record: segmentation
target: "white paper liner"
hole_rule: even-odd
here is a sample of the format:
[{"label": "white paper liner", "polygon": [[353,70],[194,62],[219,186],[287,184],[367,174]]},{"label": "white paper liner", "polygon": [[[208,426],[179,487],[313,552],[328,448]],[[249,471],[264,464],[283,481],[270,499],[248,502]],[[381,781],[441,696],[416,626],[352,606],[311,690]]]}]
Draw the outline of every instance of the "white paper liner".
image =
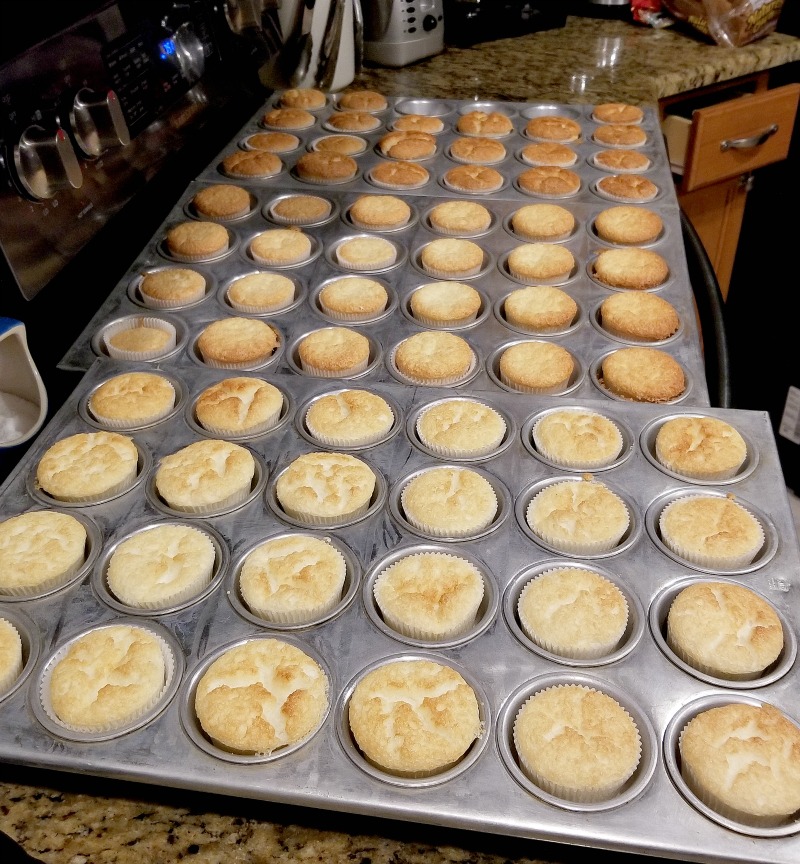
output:
[{"label": "white paper liner", "polygon": [[410,215],[394,222],[377,224],[365,222],[360,220],[354,216],[351,208],[348,212],[349,220],[357,227],[367,231],[384,231],[398,229],[408,224],[411,218]]},{"label": "white paper liner", "polygon": [[738,474],[747,458],[746,454],[737,465],[713,471],[704,471],[696,469],[692,470],[687,470],[668,458],[660,452],[656,442],[655,454],[657,461],[666,469],[687,478],[705,481],[715,481],[732,479]]},{"label": "white paper liner", "polygon": [[421,431],[420,424],[423,414],[419,415],[415,427],[416,433],[423,445],[437,455],[446,458],[460,458],[485,456],[495,451],[503,441],[507,432],[507,426],[504,420],[502,431],[494,438],[477,447],[468,448],[448,446],[444,446],[428,439]]},{"label": "white paper liner", "polygon": [[[177,330],[171,323],[158,318],[144,317],[132,320],[126,320],[109,325],[103,332],[103,343],[110,357],[117,359],[135,361],[153,359],[164,355],[175,349],[177,342]],[[131,329],[137,329],[142,327],[152,328],[164,331],[168,336],[168,340],[163,347],[147,351],[133,351],[120,349],[111,344],[111,338],[118,333]]]},{"label": "white paper liner", "polygon": [[283,224],[292,225],[301,225],[318,222],[326,219],[331,215],[332,209],[332,205],[326,201],[327,207],[326,212],[318,216],[310,217],[306,216],[290,217],[275,212],[275,208],[279,202],[270,206],[269,213],[271,218]]},{"label": "white paper liner", "polygon": [[[63,570],[55,575],[26,585],[10,585],[0,584],[0,599],[5,596],[10,597],[31,597],[48,592],[70,581],[83,566],[86,561],[86,548],[87,538],[76,557],[67,563]],[[41,572],[37,567],[35,575],[39,576]]]},{"label": "white paper liner", "polygon": [[214,436],[225,438],[225,437],[243,435],[255,435],[273,428],[280,420],[283,410],[283,405],[261,422],[245,427],[239,426],[235,428],[231,428],[219,425],[198,419],[198,423],[207,431]]},{"label": "white paper liner", "polygon": [[491,512],[473,524],[463,528],[443,527],[435,526],[424,520],[425,513],[418,515],[409,510],[406,499],[409,483],[405,486],[401,492],[400,502],[408,522],[424,533],[430,536],[445,538],[456,538],[474,536],[489,527],[496,517],[499,503],[493,489],[495,505]]},{"label": "white paper liner", "polygon": [[56,724],[71,731],[89,734],[103,734],[118,729],[122,729],[130,724],[134,723],[153,709],[163,697],[175,673],[175,658],[172,650],[166,641],[158,634],[146,628],[147,633],[153,637],[158,643],[164,659],[165,670],[163,686],[146,704],[137,707],[131,711],[130,715],[120,722],[103,724],[96,726],[78,726],[66,723],[53,710],[49,694],[49,684],[52,671],[72,646],[76,640],[70,642],[57,651],[53,657],[40,681],[39,688],[39,696],[41,705],[48,718]]},{"label": "white paper liner", "polygon": [[380,309],[354,313],[347,313],[331,309],[328,305],[327,307],[320,298],[319,303],[322,310],[327,316],[335,320],[349,322],[361,322],[368,321],[385,311],[385,306]]},{"label": "white paper liner", "polygon": [[[360,148],[344,154],[352,157],[359,154],[364,153],[367,148],[367,142],[358,136],[358,135],[346,132],[337,133],[342,137],[349,138],[360,143]],[[310,145],[311,149],[318,152],[339,152],[334,150],[330,150],[326,148],[320,148],[319,143],[329,136],[323,136],[312,141]]]},{"label": "white paper liner", "polygon": [[213,576],[214,562],[205,570],[198,571],[191,582],[177,591],[147,600],[136,602],[129,596],[125,596],[120,592],[114,591],[106,580],[107,587],[110,593],[125,605],[135,609],[156,610],[167,608],[180,603],[200,593],[210,582]]},{"label": "white paper liner", "polygon": [[328,178],[297,174],[297,176],[304,182],[305,182],[317,185],[336,185],[351,182],[357,175],[357,170],[355,170],[351,176],[347,177]]},{"label": "white paper liner", "polygon": [[49,493],[53,499],[66,502],[80,504],[97,502],[116,495],[127,489],[132,485],[136,478],[138,469],[138,465],[133,465],[124,478],[100,492],[90,495],[71,495],[61,494],[57,496]]},{"label": "white paper liner", "polygon": [[307,362],[301,358],[300,363],[302,371],[310,375],[329,378],[348,377],[357,375],[366,370],[369,364],[369,357],[358,363],[344,369],[328,370]]},{"label": "white paper liner", "polygon": [[[243,142],[246,150],[261,152],[272,152],[277,155],[293,151],[299,147],[301,142],[298,136],[288,132],[284,134],[290,135],[296,140],[292,145],[276,149],[268,149],[251,145],[251,139],[257,134],[264,134],[262,133],[254,133],[248,136]],[[271,130],[274,131],[284,131],[282,130]]]},{"label": "white paper liner", "polygon": [[140,287],[138,292],[143,302],[150,308],[166,310],[186,307],[200,301],[206,295],[206,286],[205,285],[190,297],[186,297],[180,300],[171,299],[155,298],[143,292]]},{"label": "white paper liner", "polygon": [[264,305],[243,304],[232,300],[230,296],[226,295],[228,302],[233,309],[241,312],[253,314],[261,314],[277,312],[290,306],[294,301],[294,296],[283,302],[274,304]]},{"label": "white paper liner", "polygon": [[434,378],[420,378],[409,375],[398,368],[395,361],[395,357],[398,345],[391,351],[390,361],[392,366],[401,378],[413,384],[424,386],[447,386],[467,379],[474,371],[477,363],[477,359],[473,352],[468,369],[463,374],[445,376]]},{"label": "white paper liner", "polygon": [[22,641],[19,632],[12,622],[4,618],[0,618],[0,625],[10,633],[14,644],[13,657],[9,658],[12,661],[4,668],[0,668],[0,698],[13,685],[23,670]]},{"label": "white paper liner", "polygon": [[167,500],[162,494],[161,497],[171,509],[181,512],[199,515],[209,514],[213,514],[219,511],[235,507],[243,503],[248,497],[251,491],[252,479],[247,481],[246,485],[220,500],[199,505],[193,505],[177,504]]},{"label": "white paper liner", "polygon": [[332,516],[325,516],[309,513],[287,506],[281,501],[279,501],[281,507],[287,515],[296,520],[305,524],[320,526],[331,526],[340,524],[357,519],[366,514],[370,506],[369,501],[352,510],[345,513]]},{"label": "white paper liner", "polygon": [[548,160],[532,159],[525,155],[524,148],[520,153],[520,157],[523,162],[533,167],[558,167],[569,168],[575,165],[578,160],[577,153],[573,154],[573,158],[567,161],[563,160],[555,163],[552,159]]},{"label": "white paper liner", "polygon": [[507,157],[507,152],[505,152],[499,157],[492,159],[470,159],[458,156],[452,151],[452,144],[448,151],[448,156],[453,160],[462,164],[493,165],[500,163]]},{"label": "white paper liner", "polygon": [[[620,143],[618,144],[605,142],[601,140],[598,140],[593,134],[592,140],[595,144],[606,149],[638,149],[647,145],[647,137],[645,136],[644,140],[637,143]],[[616,124],[631,126],[636,124]]]},{"label": "white paper liner", "polygon": [[445,319],[435,318],[415,312],[412,313],[415,320],[426,326],[435,327],[443,327],[447,328],[458,327],[468,324],[476,319],[481,309],[467,316],[455,319]]},{"label": "white paper liner", "polygon": [[649,170],[652,164],[651,160],[647,157],[647,164],[632,168],[614,167],[605,165],[596,158],[598,154],[593,154],[590,161],[593,166],[601,170],[615,174],[636,174]]},{"label": "white paper liner", "polygon": [[360,271],[368,271],[384,269],[393,265],[397,259],[397,251],[393,246],[391,250],[387,248],[385,257],[378,260],[366,264],[359,262],[355,262],[349,261],[341,256],[338,246],[335,251],[336,260],[338,265],[349,270]]},{"label": "white paper liner", "polygon": [[497,183],[490,187],[478,189],[465,187],[452,182],[449,178],[445,176],[442,181],[446,187],[453,191],[475,195],[487,195],[498,191],[502,188],[504,181],[502,175]]},{"label": "white paper liner", "polygon": [[425,262],[421,262],[426,273],[436,278],[447,280],[454,280],[468,278],[478,275],[483,265],[482,263],[476,266],[456,271],[448,271],[432,267]]},{"label": "white paper liner", "polygon": [[122,418],[109,418],[104,416],[101,411],[97,411],[89,402],[89,409],[92,416],[107,429],[127,429],[134,425],[143,425],[155,423],[167,417],[174,409],[177,396],[175,392],[174,387],[170,384],[173,394],[172,400],[167,404],[157,410],[153,411],[148,414],[140,414],[139,416]]},{"label": "white paper liner", "polygon": [[500,369],[500,378],[503,384],[516,391],[529,394],[548,395],[556,394],[562,392],[568,385],[572,372],[566,378],[554,385],[539,387],[519,383],[508,378],[504,372]]},{"label": "white paper liner", "polygon": [[277,267],[299,266],[307,262],[310,259],[313,249],[300,255],[296,255],[287,259],[266,258],[259,255],[253,250],[251,245],[250,253],[254,261],[268,267]]},{"label": "white paper liner", "polygon": [[427,184],[430,179],[429,175],[422,180],[415,183],[402,184],[398,183],[391,183],[383,181],[375,177],[373,172],[369,172],[369,179],[374,185],[389,189],[400,190],[406,190],[419,188]]},{"label": "white paper liner", "polygon": [[702,660],[695,654],[687,649],[675,640],[668,626],[667,631],[667,644],[677,657],[688,665],[705,674],[730,681],[746,681],[755,680],[763,675],[766,668],[775,663],[774,659],[760,669],[748,672],[732,673],[723,669],[718,665],[712,665]]},{"label": "white paper liner", "polygon": [[204,365],[213,368],[227,370],[247,370],[265,363],[273,356],[277,348],[276,348],[267,353],[244,361],[236,362],[226,362],[210,358],[202,357]]}]

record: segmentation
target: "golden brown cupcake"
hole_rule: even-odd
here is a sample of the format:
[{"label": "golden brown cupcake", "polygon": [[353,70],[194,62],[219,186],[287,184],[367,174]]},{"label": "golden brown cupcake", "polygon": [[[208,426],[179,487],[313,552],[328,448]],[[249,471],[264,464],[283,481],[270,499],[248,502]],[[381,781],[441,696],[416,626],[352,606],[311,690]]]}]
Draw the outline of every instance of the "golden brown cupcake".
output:
[{"label": "golden brown cupcake", "polygon": [[436,151],[436,139],[430,133],[409,131],[390,131],[381,137],[378,143],[379,152],[388,158],[413,161],[430,158]]},{"label": "golden brown cupcake", "polygon": [[575,229],[576,223],[574,215],[564,207],[553,204],[531,204],[521,207],[512,214],[510,225],[514,232],[527,240],[552,242],[565,239],[571,235]]},{"label": "golden brown cupcake", "polygon": [[597,190],[607,197],[623,202],[647,202],[656,198],[659,193],[658,186],[647,178],[632,173],[604,177],[597,181]]},{"label": "golden brown cupcake", "polygon": [[273,266],[282,267],[298,265],[306,262],[310,256],[313,248],[310,237],[298,228],[293,226],[286,228],[279,228],[269,229],[258,234],[250,241],[249,249],[252,256],[257,262],[266,266]]},{"label": "golden brown cupcake", "polygon": [[416,188],[425,184],[431,178],[428,170],[417,163],[406,161],[387,161],[380,163],[372,168],[369,173],[369,179],[375,184],[392,189],[407,189]]},{"label": "golden brown cupcake", "polygon": [[8,620],[0,617],[0,695],[4,695],[19,677],[24,667],[21,637],[16,627]]},{"label": "golden brown cupcake", "polygon": [[680,319],[676,309],[667,301],[657,295],[639,292],[625,292],[611,295],[602,302],[599,309],[599,320],[604,330],[618,338],[636,341],[654,342],[668,339],[677,332],[680,326]]},{"label": "golden brown cupcake", "polygon": [[565,144],[552,141],[545,141],[526,145],[519,153],[523,161],[533,166],[554,166],[567,168],[573,166],[577,161],[577,153]]},{"label": "golden brown cupcake", "polygon": [[237,317],[215,320],[203,328],[197,340],[197,350],[203,362],[215,368],[225,368],[229,369],[246,368],[263,364],[272,356],[278,347],[280,340],[277,332],[268,324],[257,319]]},{"label": "golden brown cupcake", "polygon": [[364,195],[355,200],[347,212],[351,220],[356,226],[368,230],[390,230],[402,227],[408,223],[411,218],[412,212],[407,202],[397,196],[387,195]]},{"label": "golden brown cupcake", "polygon": [[280,419],[284,405],[284,395],[277,387],[259,378],[239,376],[224,379],[207,387],[199,394],[194,407],[195,416],[199,424],[210,433],[216,436],[258,434],[274,427]]},{"label": "golden brown cupcake", "polygon": [[269,214],[274,220],[289,225],[301,225],[317,223],[328,218],[332,211],[332,205],[330,201],[319,196],[298,194],[285,196],[269,206]]},{"label": "golden brown cupcake", "polygon": [[506,148],[499,140],[485,137],[461,137],[455,139],[451,144],[449,150],[450,156],[457,161],[472,164],[492,164],[502,161],[506,155]]},{"label": "golden brown cupcake", "polygon": [[556,197],[572,195],[578,192],[581,184],[580,177],[576,172],[556,166],[538,166],[524,171],[518,176],[517,181],[521,190],[530,194]]},{"label": "golden brown cupcake", "polygon": [[194,221],[181,223],[169,229],[166,235],[166,246],[171,255],[190,261],[199,261],[219,255],[227,251],[229,247],[230,236],[227,229],[221,225],[213,222]]},{"label": "golden brown cupcake", "polygon": [[425,326],[442,327],[452,327],[461,326],[475,320],[481,307],[481,296],[476,290],[467,284],[455,281],[438,281],[422,285],[413,292],[409,300],[409,307],[416,320]]},{"label": "golden brown cupcake", "polygon": [[408,114],[399,117],[392,123],[392,128],[401,131],[421,131],[436,135],[444,130],[444,122],[438,117],[420,114]]},{"label": "golden brown cupcake", "polygon": [[456,130],[461,134],[494,138],[506,136],[513,131],[513,124],[508,116],[499,112],[486,112],[478,110],[463,114],[457,121]]},{"label": "golden brown cupcake", "polygon": [[597,167],[603,170],[616,173],[635,173],[649,170],[652,161],[644,154],[634,150],[620,149],[618,150],[606,150],[600,151],[593,155],[592,160]]},{"label": "golden brown cupcake", "polygon": [[397,257],[397,249],[393,243],[383,237],[363,236],[344,240],[335,247],[334,253],[336,261],[340,266],[352,270],[362,270],[367,271],[384,269],[393,265]]},{"label": "golden brown cupcake", "polygon": [[375,111],[382,111],[388,107],[388,99],[381,93],[373,90],[365,89],[355,89],[343,92],[338,98],[338,108],[345,110],[352,110],[372,112]]},{"label": "golden brown cupcake", "polygon": [[646,208],[627,205],[620,205],[603,210],[595,217],[594,227],[598,237],[611,243],[620,244],[645,244],[658,240],[664,229],[663,221],[659,215],[653,211]]},{"label": "golden brown cupcake", "polygon": [[121,429],[153,423],[165,417],[172,411],[176,401],[176,391],[174,385],[161,374],[146,372],[128,372],[110,377],[93,391],[88,401],[88,408],[92,415],[107,428]]},{"label": "golden brown cupcake", "polygon": [[566,143],[578,141],[582,133],[580,124],[570,118],[561,116],[542,116],[531,118],[525,126],[525,134],[532,139],[544,141],[553,141],[561,143]]},{"label": "golden brown cupcake", "polygon": [[332,130],[342,132],[370,132],[380,127],[381,121],[373,115],[365,111],[353,110],[341,110],[330,115],[325,122],[325,125]]},{"label": "golden brown cupcake", "polygon": [[353,156],[363,153],[366,149],[367,143],[364,139],[354,135],[342,134],[332,134],[314,140],[311,145],[312,149],[317,151],[342,155]]},{"label": "golden brown cupcake", "polygon": [[562,391],[569,385],[570,379],[575,369],[575,364],[571,354],[559,345],[542,341],[530,341],[514,344],[503,351],[499,362],[499,377],[506,386],[520,392],[538,394],[554,394]]},{"label": "golden brown cupcake", "polygon": [[313,151],[301,155],[294,166],[297,176],[306,181],[316,183],[340,183],[353,179],[356,175],[359,167],[352,157],[335,153]]},{"label": "golden brown cupcake", "polygon": [[345,377],[358,374],[366,369],[369,363],[370,347],[369,340],[363,335],[346,327],[329,327],[314,331],[303,338],[297,350],[301,367],[305,373],[322,377]]},{"label": "golden brown cupcake", "polygon": [[531,430],[531,437],[538,452],[546,459],[565,468],[589,471],[605,467],[619,457],[623,446],[623,437],[618,426],[610,419],[594,411],[577,408],[568,408],[547,413],[536,421]]},{"label": "golden brown cupcake", "polygon": [[651,250],[631,247],[607,249],[600,252],[592,265],[592,274],[597,280],[610,287],[614,288],[640,290],[652,289],[661,285],[669,278],[670,272],[666,260],[658,253]]},{"label": "golden brown cupcake", "polygon": [[244,141],[245,145],[248,149],[265,151],[276,154],[280,154],[290,152],[298,148],[300,144],[300,139],[293,133],[272,131],[274,132],[263,132],[255,133],[247,137]]},{"label": "golden brown cupcake", "polygon": [[453,333],[424,331],[408,337],[397,345],[393,355],[394,366],[404,377],[416,384],[438,386],[453,384],[465,378],[473,368],[476,360],[473,350],[465,340]]},{"label": "golden brown cupcake", "polygon": [[199,301],[205,297],[207,285],[205,277],[197,271],[185,268],[170,267],[145,273],[138,287],[139,292],[147,305],[156,308],[171,308],[183,306]]},{"label": "golden brown cupcake", "polygon": [[251,206],[251,200],[250,193],[244,188],[231,184],[215,184],[199,190],[191,200],[193,208],[202,217],[214,219],[232,219],[243,216],[250,212]]},{"label": "golden brown cupcake", "polygon": [[368,446],[382,440],[391,430],[395,422],[395,414],[391,407],[381,396],[365,390],[347,389],[327,394],[313,401],[304,418],[305,427],[312,436],[325,446],[342,447]]},{"label": "golden brown cupcake", "polygon": [[280,173],[283,164],[280,159],[275,153],[265,150],[250,150],[246,151],[237,151],[225,157],[222,162],[223,171],[231,177],[250,179],[262,179],[272,177]]},{"label": "golden brown cupcake", "polygon": [[644,118],[644,111],[639,107],[631,104],[619,102],[610,102],[595,105],[592,114],[592,119],[600,123],[616,125],[625,124],[638,124],[642,122]]},{"label": "golden brown cupcake", "polygon": [[420,253],[420,264],[426,272],[437,278],[449,280],[467,278],[478,274],[484,262],[484,253],[482,248],[471,240],[456,238],[442,238],[431,241],[424,246]]},{"label": "golden brown cupcake", "polygon": [[270,128],[294,130],[302,130],[313,126],[316,121],[314,115],[302,108],[294,107],[279,107],[267,111],[262,117],[261,121],[264,126]]},{"label": "golden brown cupcake", "polygon": [[228,287],[225,295],[228,302],[237,311],[256,314],[273,313],[284,309],[292,303],[295,297],[295,283],[287,277],[277,273],[256,272],[235,279]]},{"label": "golden brown cupcake", "polygon": [[389,299],[387,289],[379,282],[368,278],[348,276],[325,283],[318,295],[318,303],[323,312],[330,317],[342,321],[366,321],[372,319],[385,310]]},{"label": "golden brown cupcake", "polygon": [[659,403],[676,399],[686,390],[686,380],[682,367],[673,357],[664,351],[648,347],[633,347],[619,349],[604,358],[601,365],[602,384],[611,392],[620,397],[636,401]]},{"label": "golden brown cupcake", "polygon": [[444,183],[450,188],[456,191],[476,193],[480,192],[487,193],[494,192],[501,188],[504,182],[503,175],[495,169],[485,165],[462,165],[448,169],[443,176]]},{"label": "golden brown cupcake", "polygon": [[492,219],[490,211],[483,205],[473,201],[451,200],[435,205],[428,214],[428,219],[431,227],[442,233],[453,235],[463,235],[480,233],[489,229]]},{"label": "golden brown cupcake", "polygon": [[510,325],[526,332],[543,334],[557,332],[570,326],[578,313],[578,306],[574,299],[558,287],[537,285],[518,289],[508,295],[503,304],[503,315]]},{"label": "golden brown cupcake", "polygon": [[326,103],[326,98],[325,93],[320,90],[313,88],[291,88],[283,92],[280,97],[280,105],[284,107],[299,108],[309,110],[317,110],[325,107]]},{"label": "golden brown cupcake", "polygon": [[507,264],[509,272],[513,278],[523,282],[534,283],[542,281],[563,281],[569,278],[575,266],[575,259],[571,252],[565,246],[549,243],[527,243],[514,247],[507,256]]},{"label": "golden brown cupcake", "polygon": [[670,419],[663,423],[656,434],[655,445],[655,455],[658,462],[668,469],[683,476],[702,481],[733,479],[747,458],[747,444],[739,432],[730,424],[719,418],[704,416],[684,416]]},{"label": "golden brown cupcake", "polygon": [[599,126],[594,132],[592,137],[595,142],[604,146],[625,147],[635,147],[644,145],[647,140],[647,135],[644,130],[635,125],[614,124]]},{"label": "golden brown cupcake", "polygon": [[508,428],[505,420],[499,412],[478,400],[462,398],[449,398],[433,404],[421,411],[415,424],[415,431],[421,443],[442,458],[476,458],[488,455],[496,450],[504,439]]}]

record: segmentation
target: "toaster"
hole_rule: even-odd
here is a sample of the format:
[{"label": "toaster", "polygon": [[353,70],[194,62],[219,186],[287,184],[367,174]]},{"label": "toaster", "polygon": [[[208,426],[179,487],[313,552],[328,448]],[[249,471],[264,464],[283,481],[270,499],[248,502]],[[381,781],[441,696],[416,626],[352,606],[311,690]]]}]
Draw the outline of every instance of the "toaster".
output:
[{"label": "toaster", "polygon": [[401,67],[443,51],[444,41],[443,0],[362,0],[364,29],[363,58],[380,66]]}]

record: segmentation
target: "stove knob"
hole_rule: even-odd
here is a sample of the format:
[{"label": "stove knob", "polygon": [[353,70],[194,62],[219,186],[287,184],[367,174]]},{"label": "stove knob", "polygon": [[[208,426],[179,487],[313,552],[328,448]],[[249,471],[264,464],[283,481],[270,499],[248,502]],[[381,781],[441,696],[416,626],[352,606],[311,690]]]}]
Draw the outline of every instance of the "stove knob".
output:
[{"label": "stove knob", "polygon": [[35,200],[44,200],[52,198],[61,190],[79,188],[83,182],[83,176],[80,164],[67,134],[60,126],[48,129],[38,125],[31,125],[22,134],[12,153],[12,170],[22,192]]},{"label": "stove knob", "polygon": [[130,136],[121,105],[114,91],[97,92],[84,87],[75,96],[69,112],[69,122],[76,143],[82,154],[88,157],[97,157],[110,148],[118,146],[127,146],[130,142]]}]

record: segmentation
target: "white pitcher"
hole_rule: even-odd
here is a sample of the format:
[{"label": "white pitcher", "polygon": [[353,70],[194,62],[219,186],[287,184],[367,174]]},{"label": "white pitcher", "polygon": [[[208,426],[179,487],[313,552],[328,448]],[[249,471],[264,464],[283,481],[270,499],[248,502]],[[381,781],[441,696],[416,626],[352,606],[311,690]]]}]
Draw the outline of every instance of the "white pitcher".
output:
[{"label": "white pitcher", "polygon": [[42,379],[29,351],[25,326],[22,321],[0,316],[0,449],[12,447],[25,442],[38,432],[44,422],[48,406],[47,394]]}]

